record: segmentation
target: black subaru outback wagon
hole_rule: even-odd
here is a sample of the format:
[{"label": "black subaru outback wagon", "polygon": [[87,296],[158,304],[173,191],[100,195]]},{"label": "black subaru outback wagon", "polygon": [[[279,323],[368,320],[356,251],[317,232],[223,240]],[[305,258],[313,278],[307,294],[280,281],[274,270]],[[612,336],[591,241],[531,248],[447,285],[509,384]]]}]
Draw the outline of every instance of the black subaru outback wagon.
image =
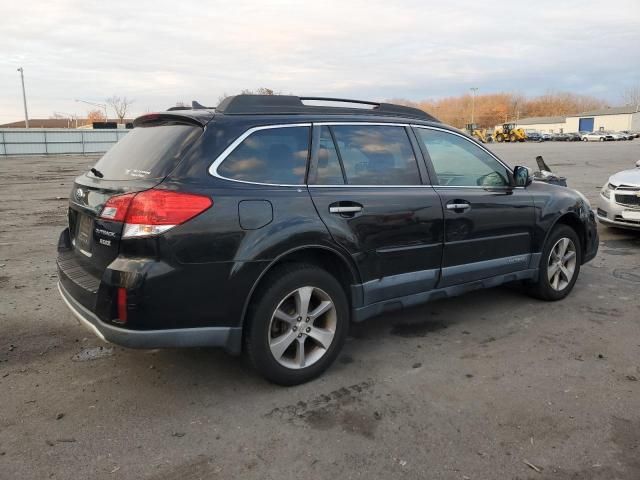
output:
[{"label": "black subaru outback wagon", "polygon": [[60,236],[58,248],[59,290],[72,312],[102,339],[125,346],[139,348],[217,346],[236,354],[244,350],[257,370],[270,380],[282,384],[298,384],[319,375],[336,359],[351,324],[385,312],[512,281],[525,281],[533,295],[545,300],[560,300],[572,290],[582,264],[596,256],[598,239],[594,215],[585,196],[569,188],[531,181],[526,167],[511,168],[472,138],[416,109],[390,104],[331,100],[330,107],[314,98],[241,95],[225,99],[216,109],[194,108],[145,115],[135,120],[135,128],[99,160],[93,169],[76,179],[70,196],[69,225]]}]

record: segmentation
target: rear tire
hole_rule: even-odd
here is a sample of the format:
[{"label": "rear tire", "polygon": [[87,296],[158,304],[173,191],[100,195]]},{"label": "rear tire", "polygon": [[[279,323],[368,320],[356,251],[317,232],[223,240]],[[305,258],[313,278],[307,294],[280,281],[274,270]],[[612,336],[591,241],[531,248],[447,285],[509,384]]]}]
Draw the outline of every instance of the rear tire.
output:
[{"label": "rear tire", "polygon": [[572,290],[579,275],[582,256],[580,241],[575,231],[571,227],[562,224],[555,227],[549,236],[543,250],[539,269],[538,280],[529,284],[528,291],[534,297],[547,301],[556,301],[565,298]]},{"label": "rear tire", "polygon": [[301,384],[319,376],[335,361],[346,339],[349,322],[349,307],[347,297],[341,284],[328,272],[310,264],[292,264],[275,269],[262,283],[263,287],[256,294],[249,309],[244,340],[245,351],[253,367],[268,380],[274,383],[287,386]]}]

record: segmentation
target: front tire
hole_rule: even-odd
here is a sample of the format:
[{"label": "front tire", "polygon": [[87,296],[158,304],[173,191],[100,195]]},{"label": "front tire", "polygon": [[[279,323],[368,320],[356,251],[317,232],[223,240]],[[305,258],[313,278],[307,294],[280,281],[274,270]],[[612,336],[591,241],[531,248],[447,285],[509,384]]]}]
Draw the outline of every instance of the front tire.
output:
[{"label": "front tire", "polygon": [[313,265],[301,264],[292,264],[275,269],[262,283],[264,287],[257,292],[249,311],[244,346],[249,359],[254,368],[271,382],[286,386],[304,383],[322,374],[333,362],[338,355],[347,336],[349,320],[349,310],[347,297],[342,286],[331,274]]},{"label": "front tire", "polygon": [[530,285],[529,292],[534,297],[548,301],[556,301],[565,298],[572,290],[579,275],[582,256],[580,241],[575,231],[567,225],[557,225],[551,233],[543,249],[538,276],[538,280]]}]

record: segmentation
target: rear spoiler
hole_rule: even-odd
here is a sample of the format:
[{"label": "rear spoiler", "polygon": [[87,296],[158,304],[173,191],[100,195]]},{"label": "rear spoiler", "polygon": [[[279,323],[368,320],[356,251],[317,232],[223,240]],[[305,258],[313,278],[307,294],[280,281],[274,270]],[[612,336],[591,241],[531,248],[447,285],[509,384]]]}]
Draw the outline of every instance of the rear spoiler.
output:
[{"label": "rear spoiler", "polygon": [[133,127],[147,127],[156,126],[164,124],[183,124],[204,127],[214,116],[213,112],[205,110],[199,110],[195,111],[191,110],[181,111],[162,112],[145,114],[135,119],[133,123]]}]

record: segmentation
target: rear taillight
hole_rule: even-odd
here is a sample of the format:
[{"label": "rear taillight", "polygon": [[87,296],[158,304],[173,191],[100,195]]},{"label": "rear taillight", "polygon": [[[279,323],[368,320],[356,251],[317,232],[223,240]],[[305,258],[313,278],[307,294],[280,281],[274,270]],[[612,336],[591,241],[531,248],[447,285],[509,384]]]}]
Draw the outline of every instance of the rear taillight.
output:
[{"label": "rear taillight", "polygon": [[122,238],[140,237],[160,234],[193,218],[211,207],[213,203],[210,197],[201,195],[163,190],[150,189],[139,193],[120,195],[112,197],[106,202],[100,217],[110,220],[125,222]]},{"label": "rear taillight", "polygon": [[134,192],[129,194],[117,195],[110,198],[106,203],[100,215],[100,218],[121,222],[124,222],[127,211],[131,202],[136,195]]}]

